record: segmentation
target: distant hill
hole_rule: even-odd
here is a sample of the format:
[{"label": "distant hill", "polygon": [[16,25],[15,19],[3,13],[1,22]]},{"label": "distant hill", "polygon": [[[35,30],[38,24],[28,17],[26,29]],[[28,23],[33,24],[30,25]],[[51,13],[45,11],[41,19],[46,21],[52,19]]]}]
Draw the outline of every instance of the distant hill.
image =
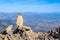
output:
[{"label": "distant hill", "polygon": [[[37,31],[46,31],[52,29],[53,31],[56,27],[60,26],[60,13],[56,12],[58,13],[43,13],[31,12],[21,12],[23,16],[24,20],[24,25],[29,26],[34,30]],[[14,29],[15,27],[16,18],[19,13],[15,12],[17,13],[10,13],[0,12],[0,19],[3,21],[1,22],[0,23],[6,22],[4,23],[7,23],[7,26],[9,24],[13,24],[14,25]],[[44,28],[44,29],[43,30],[43,28]]]}]

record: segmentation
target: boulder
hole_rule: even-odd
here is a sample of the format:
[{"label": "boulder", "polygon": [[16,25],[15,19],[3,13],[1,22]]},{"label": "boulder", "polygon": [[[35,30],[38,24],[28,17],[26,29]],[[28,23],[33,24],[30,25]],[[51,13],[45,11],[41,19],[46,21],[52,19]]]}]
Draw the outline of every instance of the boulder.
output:
[{"label": "boulder", "polygon": [[25,26],[23,26],[22,29],[26,31],[32,31],[31,27]]},{"label": "boulder", "polygon": [[6,29],[6,32],[9,33],[12,31],[13,25],[9,25]]}]

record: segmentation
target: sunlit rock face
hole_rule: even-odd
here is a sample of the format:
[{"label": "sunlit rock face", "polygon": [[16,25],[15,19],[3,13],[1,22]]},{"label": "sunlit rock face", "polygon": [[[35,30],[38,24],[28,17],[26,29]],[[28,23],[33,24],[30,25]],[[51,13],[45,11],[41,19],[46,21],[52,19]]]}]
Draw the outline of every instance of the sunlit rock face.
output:
[{"label": "sunlit rock face", "polygon": [[18,14],[16,22],[18,28],[19,26],[19,28],[23,27],[23,19],[22,14]]},{"label": "sunlit rock face", "polygon": [[7,36],[5,36],[4,40],[9,40]]},{"label": "sunlit rock face", "polygon": [[11,31],[13,26],[14,25],[9,25],[6,29],[7,32]]}]

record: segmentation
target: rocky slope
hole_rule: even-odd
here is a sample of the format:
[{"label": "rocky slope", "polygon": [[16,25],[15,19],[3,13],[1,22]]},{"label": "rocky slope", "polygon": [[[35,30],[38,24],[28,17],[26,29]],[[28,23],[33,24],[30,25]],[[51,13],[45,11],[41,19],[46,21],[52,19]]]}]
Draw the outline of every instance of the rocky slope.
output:
[{"label": "rocky slope", "polygon": [[[1,32],[0,35],[0,40],[60,40],[60,27],[58,28],[55,29],[57,30],[50,30],[47,32],[34,32],[30,27],[26,26],[23,25],[23,19],[21,14],[19,14],[17,18],[16,23],[17,26],[15,27],[17,27],[16,30],[11,29],[13,28],[13,25],[9,25],[5,30],[6,31]],[[19,20],[20,20],[20,21],[19,22]]]},{"label": "rocky slope", "polygon": [[42,33],[44,32],[33,32],[31,28],[26,26],[22,27],[22,29],[18,29],[18,27],[16,30],[12,30],[13,25],[9,25],[6,29],[6,30],[1,33],[0,34],[0,40],[60,40],[60,27],[55,30],[51,30],[47,32]]}]

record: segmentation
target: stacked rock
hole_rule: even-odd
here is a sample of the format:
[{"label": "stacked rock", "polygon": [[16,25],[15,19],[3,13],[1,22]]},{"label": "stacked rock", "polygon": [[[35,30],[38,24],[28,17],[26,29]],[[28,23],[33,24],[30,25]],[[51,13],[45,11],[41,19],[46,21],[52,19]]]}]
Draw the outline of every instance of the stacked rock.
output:
[{"label": "stacked rock", "polygon": [[18,16],[16,20],[16,24],[18,29],[21,29],[23,26],[23,19],[22,14],[18,14]]}]

